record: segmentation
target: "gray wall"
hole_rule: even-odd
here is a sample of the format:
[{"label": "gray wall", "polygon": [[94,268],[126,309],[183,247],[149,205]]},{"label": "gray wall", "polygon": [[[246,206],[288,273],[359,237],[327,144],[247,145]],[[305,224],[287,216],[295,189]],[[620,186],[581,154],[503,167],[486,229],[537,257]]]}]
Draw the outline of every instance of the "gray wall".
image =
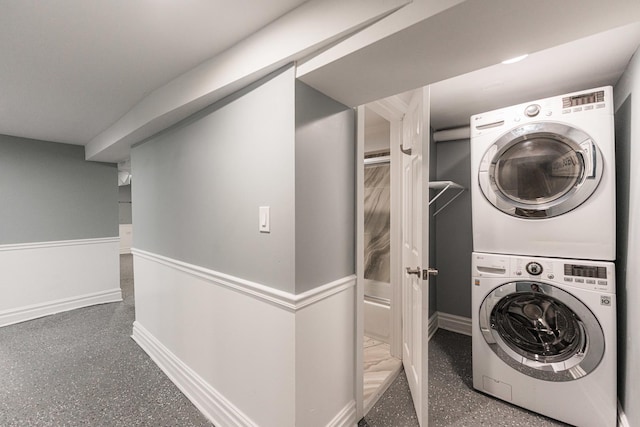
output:
[{"label": "gray wall", "polygon": [[[295,194],[294,145],[294,68],[289,68],[272,75],[211,106],[182,122],[132,149],[132,170],[135,175],[133,190],[134,247],[294,293]],[[259,233],[259,206],[271,206],[271,234]]]},{"label": "gray wall", "polygon": [[616,258],[618,324],[618,394],[621,407],[632,427],[640,425],[640,366],[640,333],[637,326],[640,322],[640,312],[637,308],[640,303],[640,265],[638,261],[640,257],[640,171],[637,166],[640,162],[640,148],[637,143],[640,139],[640,53],[637,51],[631,60],[627,69],[614,88],[616,133],[617,211],[617,251]]},{"label": "gray wall", "polygon": [[131,185],[124,185],[119,187],[118,201],[119,207],[119,224],[132,224],[132,208]]},{"label": "gray wall", "polygon": [[0,135],[0,199],[2,204],[0,210],[0,223],[2,227],[0,234],[0,244],[8,244],[110,237],[118,237],[118,211],[117,166],[113,164],[88,162],[84,160],[84,147]]},{"label": "gray wall", "polygon": [[355,273],[355,122],[354,111],[301,82],[296,82],[295,151],[295,204],[296,216],[295,233],[296,255],[296,293],[300,293]]},{"label": "gray wall", "polygon": [[[436,144],[437,167],[436,172],[437,180],[450,180],[462,185],[466,190],[455,200],[435,217],[436,265],[439,271],[437,279],[437,311],[470,318],[471,314],[471,260],[472,246],[471,201],[469,188],[471,184],[470,145],[469,139],[465,140],[442,142]],[[448,190],[435,202],[436,208],[441,207],[456,191]]]}]

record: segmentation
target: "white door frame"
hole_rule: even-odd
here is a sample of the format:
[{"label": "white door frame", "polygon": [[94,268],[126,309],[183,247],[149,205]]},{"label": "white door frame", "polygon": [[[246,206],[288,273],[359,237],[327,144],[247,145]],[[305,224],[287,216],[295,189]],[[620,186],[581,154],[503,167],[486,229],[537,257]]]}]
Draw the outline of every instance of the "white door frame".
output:
[{"label": "white door frame", "polygon": [[[390,349],[391,355],[400,359],[402,358],[402,277],[402,244],[401,240],[402,232],[402,198],[402,154],[400,150],[402,139],[402,121],[408,106],[399,96],[393,96],[367,105],[371,110],[390,122],[390,185],[391,189],[390,224],[390,265],[392,289],[390,301],[391,308],[390,323]],[[358,240],[364,240],[364,230],[362,235],[358,236]]]},{"label": "white door frame", "polygon": [[[402,154],[400,150],[403,135],[402,128],[402,121],[408,106],[400,97],[395,96],[367,104],[366,106],[390,122],[390,185],[391,189],[390,224],[390,263],[392,290],[390,301],[391,310],[390,321],[390,350],[392,357],[402,358],[402,230]],[[355,383],[356,419],[360,420],[364,415],[364,398],[363,394],[364,364],[363,346],[364,332],[364,146],[365,124],[365,107],[361,106],[357,108],[356,169],[356,274],[357,278],[356,293],[356,315],[355,324],[356,332]]]},{"label": "white door frame", "polygon": [[356,299],[355,304],[356,308],[355,319],[355,365],[354,369],[355,378],[356,423],[364,416],[364,351],[363,347],[364,343],[364,224],[364,152],[365,130],[365,106],[359,106],[356,111],[356,234]]}]

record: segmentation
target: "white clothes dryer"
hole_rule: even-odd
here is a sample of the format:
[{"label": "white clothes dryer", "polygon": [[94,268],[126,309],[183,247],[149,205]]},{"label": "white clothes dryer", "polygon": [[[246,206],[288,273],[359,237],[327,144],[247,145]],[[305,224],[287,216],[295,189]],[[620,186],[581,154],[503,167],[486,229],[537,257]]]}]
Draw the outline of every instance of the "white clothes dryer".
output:
[{"label": "white clothes dryer", "polygon": [[471,116],[471,179],[473,246],[475,251],[495,253],[601,260],[615,260],[615,149],[612,87],[603,87],[530,102],[477,115]]},{"label": "white clothes dryer", "polygon": [[473,386],[478,390],[517,405],[570,424],[583,427],[600,427],[617,426],[616,349],[616,305],[614,264],[609,262],[486,254],[474,252],[472,262],[473,273],[472,294],[472,332]]}]

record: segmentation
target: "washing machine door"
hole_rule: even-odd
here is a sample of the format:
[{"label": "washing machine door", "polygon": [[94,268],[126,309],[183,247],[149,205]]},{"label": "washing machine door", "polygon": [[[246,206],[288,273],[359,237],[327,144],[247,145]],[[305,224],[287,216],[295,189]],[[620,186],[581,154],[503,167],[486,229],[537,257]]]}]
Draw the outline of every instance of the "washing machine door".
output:
[{"label": "washing machine door", "polygon": [[510,366],[528,376],[547,381],[570,381],[584,377],[594,370],[601,361],[605,351],[603,330],[591,310],[573,295],[555,286],[535,281],[516,281],[499,286],[486,296],[480,308],[479,319],[480,330],[486,342],[496,355]]},{"label": "washing machine door", "polygon": [[482,159],[479,171],[479,183],[485,198],[498,209],[509,215],[530,219],[538,219],[554,217],[572,210],[587,200],[597,187],[602,176],[603,161],[602,154],[590,136],[581,130],[561,123],[549,122],[533,122],[515,128],[503,135],[487,150]]}]

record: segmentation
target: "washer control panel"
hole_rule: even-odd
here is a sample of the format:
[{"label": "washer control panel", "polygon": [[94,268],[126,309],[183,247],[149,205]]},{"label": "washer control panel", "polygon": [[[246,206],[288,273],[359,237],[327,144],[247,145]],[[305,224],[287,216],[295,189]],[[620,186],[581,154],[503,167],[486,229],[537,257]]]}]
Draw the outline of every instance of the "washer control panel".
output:
[{"label": "washer control panel", "polygon": [[473,274],[475,278],[502,277],[506,280],[512,279],[521,280],[534,280],[544,282],[555,283],[597,291],[615,293],[615,284],[614,263],[584,260],[570,260],[557,258],[527,257],[493,254],[473,253]]}]

